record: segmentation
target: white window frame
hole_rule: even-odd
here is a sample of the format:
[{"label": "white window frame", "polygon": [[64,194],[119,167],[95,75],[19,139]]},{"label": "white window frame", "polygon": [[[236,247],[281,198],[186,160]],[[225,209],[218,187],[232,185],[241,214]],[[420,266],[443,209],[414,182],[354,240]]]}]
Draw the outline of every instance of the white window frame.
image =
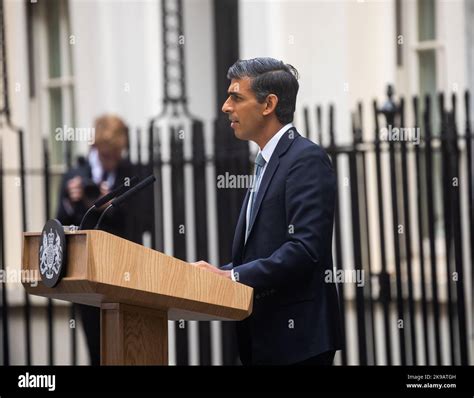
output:
[{"label": "white window frame", "polygon": [[[418,35],[418,2],[415,0],[403,0],[401,16],[402,20],[403,50],[403,65],[398,68],[398,78],[397,85],[402,88],[402,94],[411,96],[414,95],[423,96],[425,93],[420,93],[419,66],[419,55],[421,51],[434,50],[436,59],[436,91],[443,90],[446,77],[445,54],[445,45],[440,34],[440,12],[435,12],[435,25],[436,39],[430,40],[420,41]],[[439,11],[439,0],[435,0],[435,8]]]},{"label": "white window frame", "polygon": [[[61,117],[63,125],[74,126],[74,78],[72,72],[72,53],[69,42],[70,38],[70,24],[68,12],[68,0],[55,0],[59,6],[59,36],[60,58],[60,77],[51,78],[49,75],[49,56],[46,7],[49,6],[44,2],[39,2],[31,6],[38,7],[33,14],[33,49],[35,60],[35,88],[39,109],[39,114],[42,136],[47,139],[51,154],[52,144],[52,129],[63,126],[52,126],[50,118],[50,90],[54,88],[61,88],[62,113]],[[65,163],[65,155],[59,162],[52,160],[51,166],[53,173],[59,173],[64,172],[67,165]],[[74,154],[74,146],[71,142],[71,150],[73,156]]]}]

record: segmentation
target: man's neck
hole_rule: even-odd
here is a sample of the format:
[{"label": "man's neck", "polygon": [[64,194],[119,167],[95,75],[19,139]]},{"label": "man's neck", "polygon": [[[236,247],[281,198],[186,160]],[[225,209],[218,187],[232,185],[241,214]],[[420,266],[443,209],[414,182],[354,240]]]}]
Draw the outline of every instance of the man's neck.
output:
[{"label": "man's neck", "polygon": [[261,150],[262,150],[275,134],[282,129],[284,125],[278,122],[276,123],[272,123],[265,127],[259,136],[255,141],[258,145],[260,149]]}]

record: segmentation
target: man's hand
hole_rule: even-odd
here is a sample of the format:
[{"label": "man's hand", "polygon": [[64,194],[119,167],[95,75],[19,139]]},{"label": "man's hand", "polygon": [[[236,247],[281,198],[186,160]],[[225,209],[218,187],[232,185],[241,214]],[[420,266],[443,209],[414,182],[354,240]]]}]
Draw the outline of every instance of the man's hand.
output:
[{"label": "man's hand", "polygon": [[100,197],[104,196],[110,192],[110,189],[108,183],[104,181],[100,185]]},{"label": "man's hand", "polygon": [[[104,182],[101,183],[99,187],[100,189],[100,194],[99,198],[104,196],[110,192],[110,189],[108,183],[104,181]],[[110,205],[112,200],[110,200],[104,204],[100,209],[102,210],[109,206]]]},{"label": "man's hand", "polygon": [[231,279],[231,271],[229,270],[221,270],[218,268],[204,261],[200,261],[191,263],[190,264],[201,269],[204,269],[211,272],[215,273],[226,278]]}]

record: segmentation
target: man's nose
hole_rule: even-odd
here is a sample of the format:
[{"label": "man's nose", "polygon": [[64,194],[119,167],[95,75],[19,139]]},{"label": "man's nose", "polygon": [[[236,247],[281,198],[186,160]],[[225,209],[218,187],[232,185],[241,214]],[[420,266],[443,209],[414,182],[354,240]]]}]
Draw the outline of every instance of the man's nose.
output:
[{"label": "man's nose", "polygon": [[228,98],[224,103],[222,107],[222,112],[226,113],[230,113],[231,111],[230,107],[228,102],[229,102]]}]

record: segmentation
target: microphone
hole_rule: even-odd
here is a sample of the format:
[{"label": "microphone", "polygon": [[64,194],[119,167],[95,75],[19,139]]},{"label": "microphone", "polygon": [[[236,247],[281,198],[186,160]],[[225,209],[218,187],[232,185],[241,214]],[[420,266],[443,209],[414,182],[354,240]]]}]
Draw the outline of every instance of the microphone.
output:
[{"label": "microphone", "polygon": [[117,207],[132,196],[148,186],[154,183],[156,179],[154,175],[150,175],[139,183],[121,195],[112,200],[111,204],[104,210],[99,219],[94,229],[98,229],[106,212],[112,207]]},{"label": "microphone", "polygon": [[110,200],[122,194],[129,189],[134,186],[139,179],[134,175],[129,181],[129,186],[124,183],[107,194],[100,198],[95,201],[91,207],[87,210],[82,219],[78,230],[82,230],[85,220],[89,214],[93,209],[98,209]]}]

